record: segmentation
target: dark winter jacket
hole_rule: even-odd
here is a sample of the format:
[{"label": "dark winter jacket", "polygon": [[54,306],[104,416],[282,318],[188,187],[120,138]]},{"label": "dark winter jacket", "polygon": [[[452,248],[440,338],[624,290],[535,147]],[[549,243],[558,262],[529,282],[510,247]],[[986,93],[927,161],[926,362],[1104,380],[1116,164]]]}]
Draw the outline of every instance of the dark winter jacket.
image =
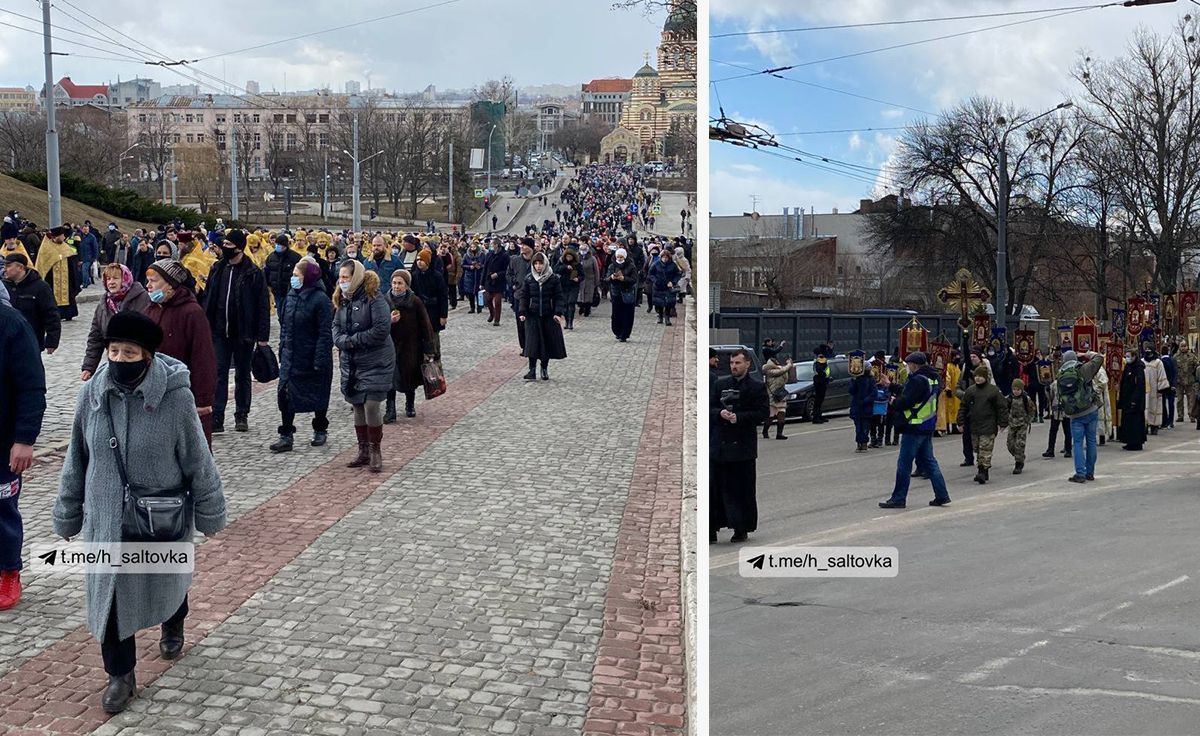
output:
[{"label": "dark winter jacket", "polygon": [[473,299],[475,294],[483,285],[484,272],[483,268],[487,255],[481,251],[477,251],[473,254],[468,250],[463,256],[461,265],[462,275],[459,285],[460,293]]},{"label": "dark winter jacket", "polygon": [[872,417],[874,412],[876,382],[873,376],[868,372],[862,375],[854,377],[850,382],[849,391],[851,401],[849,409],[849,414],[852,419],[868,419]]},{"label": "dark winter jacket", "polygon": [[[631,258],[627,258],[624,264],[620,264],[614,257],[609,264],[606,275],[610,285],[610,297],[613,302],[623,299],[631,304],[630,295],[635,295],[638,286],[636,266]],[[612,279],[618,271],[622,274],[622,279]]]},{"label": "dark winter jacket", "polygon": [[484,261],[483,282],[485,290],[490,293],[505,293],[507,280],[507,274],[510,258],[509,254],[502,249],[488,253]]},{"label": "dark winter jacket", "polygon": [[997,434],[999,428],[1007,426],[1009,420],[1008,403],[995,385],[986,382],[981,385],[973,383],[965,392],[960,405],[956,423],[961,425],[969,421],[972,435],[985,436]]},{"label": "dark winter jacket", "polygon": [[[108,307],[106,299],[102,298],[96,306],[88,336],[81,370],[94,373],[99,365],[104,346],[104,336],[113,313]],[[142,285],[136,282],[131,284],[127,293],[119,305],[120,311],[145,313],[151,303],[148,294]]]},{"label": "dark winter jacket", "polygon": [[268,256],[263,266],[264,278],[275,299],[276,313],[282,313],[285,301],[291,290],[290,280],[295,266],[301,259],[300,254],[289,248],[285,248],[283,252],[272,251]]},{"label": "dark winter jacket", "polygon": [[332,330],[333,308],[330,298],[326,295],[320,283],[315,283],[298,291],[292,289],[282,303],[283,312],[281,322],[278,391],[287,393],[293,411],[300,413],[323,411],[328,409],[333,372],[332,351]]},{"label": "dark winter jacket", "polygon": [[[741,462],[757,459],[757,431],[769,414],[769,405],[765,384],[749,375],[739,380],[727,374],[716,381],[710,393],[710,431],[717,434],[715,444],[711,446],[711,462]],[[724,408],[735,414],[737,421],[732,424],[719,416]],[[730,391],[728,405],[722,403],[722,397]]]},{"label": "dark winter jacket", "polygon": [[368,295],[366,287],[360,287],[353,297],[342,300],[335,313],[333,327],[333,344],[340,352],[341,391],[348,398],[361,398],[363,393],[381,394],[393,389],[395,355],[390,333],[390,308],[384,294]]},{"label": "dark winter jacket", "polygon": [[78,255],[83,262],[88,263],[95,261],[99,258],[100,252],[99,242],[95,236],[95,232],[90,232],[81,236],[77,248]]},{"label": "dark winter jacket", "polygon": [[122,235],[119,230],[105,231],[102,240],[102,244],[103,256],[101,260],[105,263],[122,262],[117,259],[117,252]]},{"label": "dark winter jacket", "polygon": [[[373,252],[368,254],[362,261],[365,268],[378,274],[381,282],[381,288],[385,290],[390,288],[391,279],[394,272],[404,268],[404,264],[399,256],[393,256],[389,249],[380,261],[376,260]],[[414,275],[416,271],[414,267],[413,271]]]},{"label": "dark winter jacket", "polygon": [[577,302],[579,291],[584,280],[584,274],[578,258],[578,254],[569,250],[573,257],[565,260],[561,259],[553,269],[560,282],[564,299],[569,302]]},{"label": "dark winter jacket", "polygon": [[552,274],[543,282],[539,283],[531,273],[525,277],[519,304],[518,315],[545,317],[561,316],[565,314],[566,305],[560,280],[557,276]]},{"label": "dark winter jacket", "polygon": [[[129,252],[127,265],[137,282],[144,286],[146,282],[146,269],[156,260],[154,254],[154,247],[150,244],[148,240],[142,240],[138,247],[131,248]],[[141,248],[141,243],[147,244],[147,248],[143,251]]]},{"label": "dark winter jacket", "polygon": [[421,367],[425,356],[434,354],[433,337],[435,333],[424,304],[411,289],[399,298],[388,292],[387,299],[391,312],[398,313],[396,320],[391,323],[390,332],[395,353],[394,390],[402,392],[414,391],[423,385]]},{"label": "dark winter jacket", "polygon": [[[236,267],[223,257],[212,265],[203,297],[205,313],[209,321],[213,335],[222,337],[234,335],[241,340],[247,341],[268,342],[270,334],[269,304],[266,282],[262,272],[246,255]],[[235,295],[228,294],[231,276]],[[223,320],[220,316],[226,305],[230,308]]]},{"label": "dark winter jacket", "polygon": [[46,389],[45,373],[34,334],[28,323],[16,309],[0,304],[0,484],[10,482],[16,477],[9,468],[8,463],[12,446],[16,443],[34,445],[40,432],[46,405],[45,397]]},{"label": "dark winter jacket", "polygon": [[678,285],[682,273],[678,265],[672,260],[667,262],[660,259],[655,261],[649,270],[649,279],[652,289],[652,301],[655,306],[667,307],[674,306],[677,298],[675,289]]},{"label": "dark winter jacket", "polygon": [[531,261],[527,260],[519,253],[509,258],[507,273],[507,281],[512,290],[512,298],[513,304],[517,304],[521,298],[521,292],[525,284],[526,278],[531,270]]},{"label": "dark winter jacket", "polygon": [[170,300],[160,304],[151,303],[147,308],[146,314],[158,324],[163,331],[164,337],[159,352],[179,360],[186,365],[190,374],[190,387],[197,407],[209,407],[213,406],[217,369],[211,329],[203,310],[192,292],[186,288],[176,288]]},{"label": "dark winter jacket", "polygon": [[412,274],[411,289],[424,304],[426,311],[434,329],[439,332],[445,329],[441,320],[448,318],[448,288],[443,275],[438,273],[431,267],[423,271],[419,266]]},{"label": "dark winter jacket", "polygon": [[52,288],[35,269],[28,269],[25,277],[18,284],[8,280],[3,282],[9,293],[12,306],[25,317],[31,327],[40,350],[57,349],[60,341],[61,331],[60,316]]}]

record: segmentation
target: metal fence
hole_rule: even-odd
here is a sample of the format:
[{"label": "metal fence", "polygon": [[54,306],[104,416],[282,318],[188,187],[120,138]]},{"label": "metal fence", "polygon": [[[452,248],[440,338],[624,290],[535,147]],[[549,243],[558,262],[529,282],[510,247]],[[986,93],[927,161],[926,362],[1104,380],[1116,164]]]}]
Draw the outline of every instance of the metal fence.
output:
[{"label": "metal fence", "polygon": [[[840,353],[861,349],[870,353],[881,349],[891,354],[899,345],[899,330],[907,324],[914,315],[903,312],[875,312],[835,313],[823,311],[767,311],[728,309],[711,315],[710,328],[724,330],[737,330],[741,337],[740,343],[756,348],[768,337],[777,341],[786,340],[797,356],[804,355],[821,343],[832,339],[835,350]],[[961,331],[954,314],[915,315],[929,332],[931,341],[942,334],[952,345],[960,345]],[[1046,329],[1025,320],[1025,328],[1048,333]],[[1009,324],[1009,342],[1019,323],[1013,319]]]}]

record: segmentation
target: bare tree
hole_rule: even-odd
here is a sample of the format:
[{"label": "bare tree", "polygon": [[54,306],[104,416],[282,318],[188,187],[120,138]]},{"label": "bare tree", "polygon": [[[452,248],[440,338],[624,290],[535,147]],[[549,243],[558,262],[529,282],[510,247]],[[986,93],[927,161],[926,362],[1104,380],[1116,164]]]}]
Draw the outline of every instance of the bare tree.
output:
[{"label": "bare tree", "polygon": [[554,133],[550,140],[550,146],[564,153],[568,159],[573,160],[577,154],[587,154],[593,161],[599,158],[602,139],[613,130],[613,126],[598,118],[592,118],[588,120],[576,122],[565,126]]},{"label": "bare tree", "polygon": [[59,114],[58,128],[60,144],[60,158],[62,170],[94,181],[109,181],[119,167],[118,157],[127,147],[128,134],[125,123],[125,116],[90,107],[63,109]]},{"label": "bare tree", "polygon": [[45,116],[41,113],[19,112],[0,112],[0,157],[5,165],[13,170],[22,171],[43,171],[45,167]]},{"label": "bare tree", "polygon": [[133,114],[138,114],[137,132],[139,147],[135,149],[140,162],[153,179],[161,181],[165,174],[170,158],[170,150],[175,141],[176,129],[174,113],[148,109],[144,111],[140,110]]},{"label": "bare tree", "polygon": [[1200,50],[1193,40],[1200,31],[1200,21],[1190,16],[1181,19],[1173,36],[1161,36],[1144,29],[1136,31],[1126,56],[1108,61],[1097,61],[1086,56],[1073,71],[1086,99],[1081,109],[1100,134],[1113,138],[1106,159],[1113,172],[1112,182],[1134,229],[1133,234],[1155,258],[1154,286],[1163,291],[1178,286],[1183,255],[1196,243],[1188,236],[1196,227],[1196,216],[1200,206],[1200,102],[1197,98],[1197,87],[1200,83]]},{"label": "bare tree", "polygon": [[207,215],[223,181],[221,161],[215,146],[203,143],[181,145],[176,147],[176,163],[178,180],[177,185],[183,193],[196,199],[201,213]]}]

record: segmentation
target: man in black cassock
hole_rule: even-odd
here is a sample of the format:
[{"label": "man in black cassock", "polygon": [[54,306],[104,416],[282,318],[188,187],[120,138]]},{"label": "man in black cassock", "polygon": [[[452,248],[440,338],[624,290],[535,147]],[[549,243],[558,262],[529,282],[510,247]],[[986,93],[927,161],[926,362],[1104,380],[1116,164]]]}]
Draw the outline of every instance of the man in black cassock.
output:
[{"label": "man in black cassock", "polygon": [[710,491],[710,543],[717,542],[717,532],[723,528],[733,528],[732,543],[744,542],[757,527],[756,481],[757,429],[765,420],[770,410],[765,384],[748,374],[752,361],[747,349],[739,349],[730,354],[730,375],[719,378],[712,386],[710,400],[710,429],[715,435],[710,444],[711,466]]}]

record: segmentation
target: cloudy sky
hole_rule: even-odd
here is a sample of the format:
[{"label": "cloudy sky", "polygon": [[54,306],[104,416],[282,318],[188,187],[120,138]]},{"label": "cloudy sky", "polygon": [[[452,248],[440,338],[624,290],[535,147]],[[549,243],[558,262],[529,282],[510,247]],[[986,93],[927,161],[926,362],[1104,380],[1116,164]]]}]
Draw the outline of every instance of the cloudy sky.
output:
[{"label": "cloudy sky", "polygon": [[[1053,13],[860,28],[712,38],[710,47],[712,81],[745,73],[734,64],[757,70],[812,61],[1009,23],[1018,25],[858,57],[807,65],[782,74],[811,84],[805,85],[763,76],[726,81],[710,86],[711,114],[716,117],[718,96],[728,118],[761,125],[779,136],[779,141],[809,152],[864,167],[862,181],[722,143],[710,143],[711,211],[715,214],[738,214],[752,210],[752,195],[759,195],[758,212],[779,213],[785,205],[823,212],[856,210],[859,199],[890,191],[871,171],[886,163],[902,127],[976,94],[998,97],[1039,114],[1075,93],[1069,70],[1082,51],[1098,59],[1120,56],[1138,25],[1160,33],[1170,33],[1181,16],[1200,8],[1184,0],[1171,4],[1136,8],[1110,7],[1049,18]],[[813,0],[711,0],[710,33],[820,26],[1030,10],[1082,4],[1031,0],[841,0],[832,3]],[[876,99],[872,101],[816,88],[813,84]]]},{"label": "cloudy sky", "polygon": [[[154,58],[193,59],[255,46],[259,48],[198,63],[197,68],[242,87],[252,78],[265,90],[286,89],[310,89],[327,85],[339,91],[350,78],[365,82],[368,69],[372,86],[413,92],[431,84],[443,89],[474,87],[490,78],[512,75],[519,86],[580,83],[599,77],[630,76],[643,64],[643,53],[655,49],[663,16],[647,17],[639,11],[612,11],[610,0],[572,0],[564,13],[565,0],[399,0],[358,0],[320,3],[277,0],[204,0],[200,3],[154,2],[147,0],[56,0],[51,14],[57,29],[55,50],[90,56],[136,56],[131,47],[148,53]],[[38,30],[35,34],[0,25],[0,86],[40,86],[44,77],[39,3],[29,0],[8,0],[0,22]],[[166,85],[195,83],[171,72],[131,61],[88,59],[79,56],[55,58],[55,77],[69,76],[78,83],[101,83],[148,75]],[[409,10],[409,14],[278,45],[262,46],[273,41]],[[88,14],[139,41],[140,45],[89,18]]]}]

